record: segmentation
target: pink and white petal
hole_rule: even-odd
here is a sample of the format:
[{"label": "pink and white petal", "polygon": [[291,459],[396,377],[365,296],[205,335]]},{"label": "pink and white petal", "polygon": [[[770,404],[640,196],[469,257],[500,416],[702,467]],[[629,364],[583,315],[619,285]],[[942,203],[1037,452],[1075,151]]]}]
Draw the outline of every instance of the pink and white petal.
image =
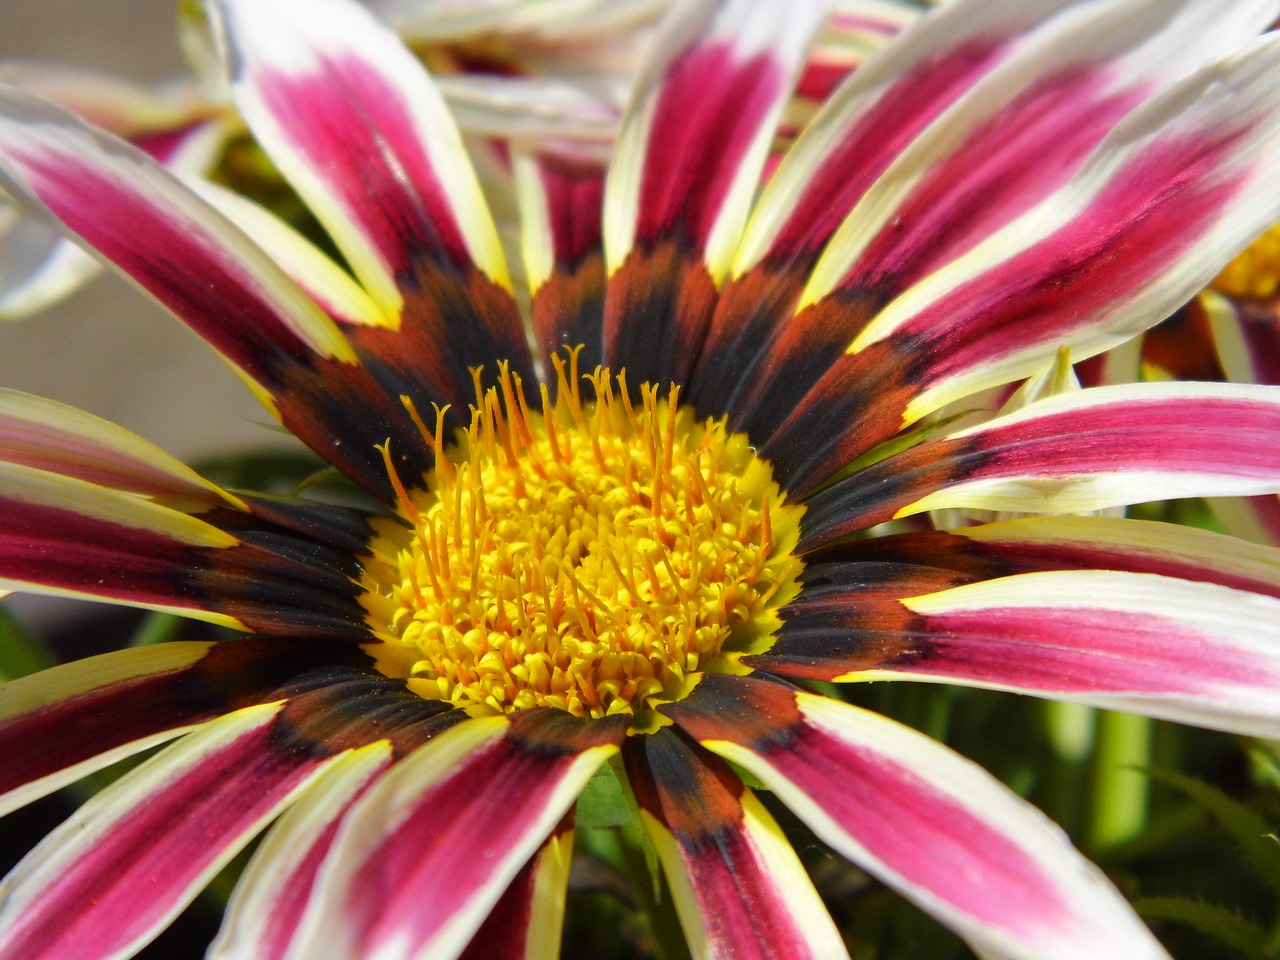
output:
[{"label": "pink and white petal", "polygon": [[1045,399],[1014,413],[918,446],[860,471],[809,498],[800,547],[803,551],[881,521],[937,509],[958,508],[1030,513],[1085,513],[1138,502],[1197,496],[1250,496],[1280,490],[1280,453],[1271,441],[1280,427],[1280,389],[1271,386],[1168,382],[1091,388]]},{"label": "pink and white petal", "polygon": [[560,960],[567,886],[573,843],[573,831],[562,825],[548,839],[532,860],[521,869],[464,951],[459,956],[459,960]]},{"label": "pink and white petal", "polygon": [[18,391],[0,389],[0,455],[6,461],[165,501],[168,506],[180,509],[187,505],[194,513],[217,503],[243,509],[242,501],[204,479],[174,458],[129,431],[77,409]]},{"label": "pink and white petal", "polygon": [[394,34],[357,3],[329,0],[297,5],[274,0],[220,0],[209,5],[238,107],[257,139],[328,230],[372,299],[389,316],[399,315],[406,278],[413,278],[420,257],[465,272],[473,266],[504,288],[511,289],[500,242],[460,136],[436,88],[419,63]]},{"label": "pink and white petal", "polygon": [[617,749],[626,725],[610,720],[580,721],[557,710],[539,710],[465,721],[405,758],[376,782],[345,820],[329,855],[303,923],[303,934],[294,956],[330,960],[366,957],[458,956],[512,880],[564,816],[595,769]]},{"label": "pink and white petal", "polygon": [[354,801],[392,764],[392,745],[384,739],[355,749],[337,759],[309,785],[305,792],[268,831],[246,868],[229,901],[221,929],[208,954],[210,960],[283,960],[287,957],[319,867],[344,816]]},{"label": "pink and white petal", "polygon": [[[798,486],[807,486],[897,429],[975,391],[1034,373],[1049,352],[1066,344],[1073,357],[1087,357],[1122,342],[1163,317],[1210,280],[1222,264],[1280,216],[1280,196],[1274,206],[1257,199],[1280,170],[1280,126],[1268,120],[1280,99],[1280,39],[1269,35],[1167,89],[1125,117],[1069,183],[942,269],[912,287],[876,316],[761,447]],[[889,407],[903,411],[896,423],[882,409],[859,414],[865,389],[889,392],[885,371],[899,370],[910,356],[910,372]],[[816,432],[833,438],[820,444],[805,444],[803,438]]]},{"label": "pink and white petal", "polygon": [[689,6],[665,21],[636,82],[617,144],[605,196],[605,253],[610,275],[618,271],[635,247],[647,248],[678,237],[701,253],[714,281],[724,280],[781,113],[810,43],[827,15],[828,2],[810,0],[785,7],[751,0],[706,0]]},{"label": "pink and white petal", "polygon": [[1104,1],[1080,4],[954,3],[923,18],[903,39],[864,64],[803,133],[763,192],[712,325],[712,338],[699,374],[695,399],[731,411],[736,427],[766,438],[822,374],[837,362],[869,321],[914,281],[1024,212],[1066,181],[1119,118],[1167,79],[1171,69],[1181,73],[1255,35],[1266,23],[1256,3],[1225,16],[1211,0]]},{"label": "pink and white petal", "polygon": [[627,770],[640,807],[641,819],[660,859],[692,955],[699,960],[836,960],[849,955],[831,918],[791,846],[773,818],[726,764],[666,730],[628,742]]},{"label": "pink and white petal", "polygon": [[0,82],[19,87],[69,110],[86,121],[126,139],[145,137],[151,132],[182,130],[209,118],[217,110],[194,84],[183,83],[148,86],[118,75],[52,60],[19,60],[0,61]]},{"label": "pink and white petal", "polygon": [[261,248],[318,304],[335,320],[346,324],[394,326],[396,320],[385,316],[362,287],[329,256],[274,214],[256,203],[211,181],[192,178],[187,181],[192,189],[239,227]]},{"label": "pink and white petal", "polygon": [[905,895],[977,947],[1014,960],[1077,960],[1082,956],[1168,959],[1164,951],[1106,878],[1074,850],[1061,830],[980,768],[922,734],[868,711],[762,679],[708,674],[689,698],[660,709],[703,745],[758,777],[827,844]]},{"label": "pink and white petal", "polygon": [[808,0],[783,6],[769,0],[705,0],[675,8],[659,29],[633,89],[611,163],[603,199],[603,242],[608,279],[604,326],[605,363],[613,369],[625,368],[635,382],[687,383],[711,321],[718,290],[727,273],[784,108],[811,41],[827,12],[830,0]]},{"label": "pink and white petal", "polygon": [[902,600],[902,605],[917,616],[908,628],[907,650],[878,667],[836,678],[843,680],[886,678],[939,681],[1028,693],[1256,736],[1277,737],[1280,725],[1280,599],[1206,583],[1153,575],[1097,570],[1077,570],[1016,575]]},{"label": "pink and white petal", "polygon": [[58,666],[10,682],[0,687],[0,750],[7,759],[0,769],[0,814],[14,810],[107,765],[235,709],[263,701],[294,678],[326,664],[339,665],[367,660],[351,645],[304,640],[247,638],[219,643],[177,642],[117,651]]},{"label": "pink and white petal", "polygon": [[307,358],[354,362],[354,354],[335,325],[254,243],[140,151],[84,125],[68,113],[16,90],[6,90],[0,99],[0,183],[34,214],[50,215],[186,321],[252,379],[269,388]]},{"label": "pink and white petal", "polygon": [[884,304],[915,282],[953,261],[1064,185],[1115,125],[1149,96],[1207,62],[1230,53],[1262,32],[1280,13],[1280,2],[1262,0],[1225,7],[1215,0],[1148,0],[1138,3],[1124,0],[1081,6],[1033,33],[1014,55],[990,73],[899,155],[840,227],[815,266],[800,307],[818,301],[835,290],[876,291]]},{"label": "pink and white petal", "polygon": [[814,257],[864,192],[913,138],[980,79],[1009,57],[1024,41],[1024,36],[1069,5],[1069,0],[1041,0],[1031,3],[1012,0],[956,0],[920,18],[854,72],[802,134],[767,185],[752,213],[732,270],[737,277],[766,259],[778,262],[801,256]]},{"label": "pink and white petal", "polygon": [[246,708],[209,723],[151,759],[94,798],[42,842],[0,883],[0,957],[25,960],[73,956],[86,960],[126,955],[148,941],[180,911],[231,857],[326,766],[325,758],[279,739],[276,721],[284,705],[278,703]]},{"label": "pink and white petal", "polygon": [[[1210,281],[1221,265],[1280,217],[1280,204],[1259,203],[1262,187],[1280,172],[1280,128],[1272,117],[1279,95],[1280,39],[1271,34],[1200,70],[1149,100],[1118,124],[1071,182],[947,269],[916,286],[881,315],[850,348],[855,351],[887,335],[920,335],[944,322],[951,358],[936,360],[926,375],[929,387],[908,407],[907,421],[983,387],[1031,373],[1030,357],[1043,355],[1047,344],[1065,344],[1076,358],[1087,357],[1122,342],[1165,316]],[[1036,322],[1008,326],[1008,318],[1029,313]],[[1049,301],[1032,291],[1046,283],[1054,288]],[[1010,297],[1010,277],[1026,278]],[[998,302],[989,295],[994,284],[1003,290]],[[954,337],[964,337],[958,354]]]}]

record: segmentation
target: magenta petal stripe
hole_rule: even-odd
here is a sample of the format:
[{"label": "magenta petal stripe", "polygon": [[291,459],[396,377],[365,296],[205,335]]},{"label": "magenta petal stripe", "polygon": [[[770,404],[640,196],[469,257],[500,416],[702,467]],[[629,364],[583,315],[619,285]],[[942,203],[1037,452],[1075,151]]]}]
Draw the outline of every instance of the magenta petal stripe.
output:
[{"label": "magenta petal stripe", "polygon": [[[346,718],[352,729],[338,734],[357,744],[360,738],[387,737],[357,748],[326,770],[273,826],[252,858],[230,901],[219,936],[210,951],[211,960],[283,960],[301,935],[300,927],[314,886],[343,818],[355,802],[395,760],[466,717],[441,702],[427,702],[405,691],[402,684],[372,674],[338,670],[320,671],[281,690],[305,705],[307,692],[318,702],[309,708],[321,724],[307,733],[312,737],[331,735],[333,724]],[[299,729],[306,729],[305,714],[299,718]]]},{"label": "magenta petal stripe", "polygon": [[300,640],[246,638],[221,643],[187,642],[122,650],[59,666],[0,686],[0,753],[8,759],[0,767],[0,812],[10,811],[123,757],[229,711],[263,701],[287,682],[325,663],[356,666],[370,661],[353,645]]},{"label": "magenta petal stripe", "polygon": [[656,848],[693,955],[706,960],[831,960],[849,956],[828,912],[779,826],[725,762],[663,729],[650,736],[632,738],[625,753],[629,779],[639,804],[641,817]]},{"label": "magenta petal stripe", "polygon": [[[86,126],[67,112],[12,89],[0,93],[0,183],[32,213],[55,220],[186,322],[248,377],[263,402],[303,441],[377,495],[393,499],[381,457],[373,445],[392,437],[402,458],[421,448],[420,436],[397,398],[408,392],[427,410],[457,375],[433,380],[426,363],[409,378],[378,361],[362,367],[355,349],[330,318],[247,236],[139,150]],[[405,459],[415,473],[431,468],[428,454]]]},{"label": "magenta petal stripe", "polygon": [[816,0],[780,5],[770,0],[702,0],[677,9],[659,31],[652,57],[635,83],[632,100],[619,135],[604,197],[604,245],[608,274],[604,334],[606,363],[614,369],[625,367],[632,382],[686,383],[715,304],[715,289],[725,277],[783,109],[810,42],[825,15],[827,3]]},{"label": "magenta petal stripe", "polygon": [[1064,834],[1041,814],[977,766],[920,733],[858,708],[760,679],[709,674],[690,698],[661,709],[705,746],[758,777],[825,842],[907,896],[981,949],[1008,960],[1078,960],[1083,956],[1167,959],[1167,955],[1107,879],[1072,848]]},{"label": "magenta petal stripe", "polygon": [[[799,679],[831,681],[910,679],[989,687],[1079,702],[1254,735],[1274,736],[1280,717],[1275,691],[1280,673],[1280,598],[1197,580],[1153,574],[1090,569],[1035,572],[980,580],[898,562],[822,563],[806,569],[805,593],[778,612],[783,623],[770,650],[743,660],[748,667]],[[1271,591],[1277,593],[1276,564],[1272,556]]]},{"label": "magenta petal stripe", "polygon": [[497,236],[456,128],[431,80],[398,38],[357,5],[320,0],[298,7],[276,0],[220,0],[211,8],[239,108],[257,137],[329,229],[358,276],[384,310],[395,311],[399,281],[413,273],[417,256],[462,269],[474,264],[503,286],[510,286]]},{"label": "magenta petal stripe", "polygon": [[555,827],[599,764],[616,751],[626,729],[626,717],[584,722],[554,709],[535,709],[512,715],[467,720],[400,762],[371,788],[343,823],[304,922],[307,932],[297,957],[342,960],[374,956],[455,956],[464,948],[507,886]]},{"label": "magenta petal stripe", "polygon": [[1280,319],[1277,315],[1280,303],[1277,298],[1258,300],[1230,298],[1212,291],[1205,291],[1197,301],[1205,310],[1219,360],[1228,378],[1236,382],[1280,384]]},{"label": "magenta petal stripe", "polygon": [[1042,400],[1018,412],[939,440],[927,441],[838,482],[808,499],[799,550],[806,551],[884,520],[949,507],[1018,512],[1084,513],[1124,504],[1179,497],[1259,494],[1280,489],[1280,453],[1271,441],[1280,427],[1280,388],[1233,384],[1153,383],[1088,389]]},{"label": "magenta petal stripe", "polygon": [[465,949],[459,956],[459,960],[560,960],[567,883],[573,844],[573,832],[562,823],[533,858],[516,876]]},{"label": "magenta petal stripe", "polygon": [[259,828],[325,767],[322,757],[279,738],[280,703],[246,708],[208,724],[160,754],[86,804],[21,862],[0,887],[0,956],[6,960],[51,960],[73,956],[83,960],[126,955],[155,935]]}]

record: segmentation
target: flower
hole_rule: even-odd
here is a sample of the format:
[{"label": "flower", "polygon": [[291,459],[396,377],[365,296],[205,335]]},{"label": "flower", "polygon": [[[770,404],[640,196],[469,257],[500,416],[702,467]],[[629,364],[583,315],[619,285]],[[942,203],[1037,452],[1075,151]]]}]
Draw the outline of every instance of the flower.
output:
[{"label": "flower", "polygon": [[[1169,314],[1280,213],[1264,190],[1280,162],[1280,41],[1256,35],[1275,13],[1266,2],[957,0],[930,12],[835,91],[758,191],[780,117],[826,4],[709,0],[676,8],[641,68],[607,174],[513,140],[533,330],[526,334],[499,241],[453,123],[421,65],[360,7],[342,0],[215,0],[213,22],[243,119],[326,228],[349,270],[244,197],[168,174],[136,150],[23,93],[5,92],[0,110],[1,183],[30,210],[56,219],[220,349],[280,421],[383,505],[380,512],[222,490],[127,432],[44,399],[0,395],[0,587],[104,599],[206,618],[249,636],[122,650],[17,680],[0,692],[0,802],[7,811],[114,760],[181,735],[57,828],[0,886],[0,958],[123,956],[147,942],[240,847],[277,817],[244,873],[213,954],[220,957],[556,956],[575,798],[606,761],[630,790],[697,956],[838,957],[846,951],[794,852],[744,776],[762,783],[824,842],[915,901],[987,955],[1024,958],[1159,957],[1165,954],[1114,888],[1048,820],[975,765],[908,727],[815,691],[814,681],[917,680],[998,688],[1266,736],[1280,729],[1280,571],[1274,551],[1195,529],[1079,514],[1164,497],[1280,490],[1280,390],[1256,385],[1163,383],[1073,390],[961,431],[928,418],[956,398],[1036,373],[1064,346],[1074,358],[1101,352]],[[863,535],[886,522],[951,507],[1036,515],[956,530]]]}]

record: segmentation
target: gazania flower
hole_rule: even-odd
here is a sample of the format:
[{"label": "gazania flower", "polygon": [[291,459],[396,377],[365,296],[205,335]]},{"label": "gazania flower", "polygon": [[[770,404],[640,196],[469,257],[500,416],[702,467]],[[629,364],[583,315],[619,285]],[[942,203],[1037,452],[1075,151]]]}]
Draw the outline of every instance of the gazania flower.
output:
[{"label": "gazania flower", "polygon": [[[241,880],[213,954],[220,957],[555,957],[576,796],[607,762],[634,797],[695,956],[834,958],[846,950],[778,825],[742,776],[761,783],[825,842],[948,924],[985,955],[1018,958],[1157,957],[1164,953],[1117,892],[1044,817],[975,765],[898,723],[814,691],[813,681],[916,680],[1000,688],[1267,736],[1280,729],[1280,565],[1274,552],[1194,529],[1073,514],[1154,498],[1280,490],[1280,392],[1256,385],[1171,383],[1077,390],[961,431],[927,419],[956,398],[1041,370],[1063,345],[1077,358],[1105,350],[1170,313],[1280,213],[1269,184],[1280,171],[1280,42],[1254,36],[1276,16],[1276,3],[1214,0],[959,0],[928,14],[838,88],[756,195],[776,127],[825,4],[710,0],[679,6],[640,73],[605,183],[558,157],[514,145],[534,332],[526,334],[493,225],[446,109],[418,62],[362,9],[343,0],[218,0],[210,5],[239,107],[249,127],[329,232],[348,269],[242,198],[187,187],[136,150],[18,91],[4,94],[0,128],[6,190],[57,221],[164,303],[222,352],[283,423],[382,504],[381,512],[220,490],[127,432],[47,401],[6,393],[0,401],[0,585],[175,611],[244,630],[245,638],[122,650],[7,684],[0,700],[0,787],[8,810],[119,758],[182,735],[89,802],[17,867],[0,888],[0,958],[127,956],[154,935],[237,850],[274,820]],[[886,521],[949,507],[1045,514],[959,530],[862,536]]]}]

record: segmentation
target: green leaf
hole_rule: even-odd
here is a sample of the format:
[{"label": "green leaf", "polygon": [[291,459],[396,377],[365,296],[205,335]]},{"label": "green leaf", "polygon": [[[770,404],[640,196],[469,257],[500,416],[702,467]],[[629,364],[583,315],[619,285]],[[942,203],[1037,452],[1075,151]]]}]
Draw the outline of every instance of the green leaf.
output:
[{"label": "green leaf", "polygon": [[35,636],[25,629],[22,624],[0,605],[0,681],[10,680],[33,673],[54,665],[54,659]]},{"label": "green leaf", "polygon": [[586,828],[612,828],[621,827],[633,820],[634,815],[612,765],[605,764],[600,767],[578,797],[575,817],[577,825]]},{"label": "green leaf", "polygon": [[130,646],[144,646],[153,645],[173,640],[178,632],[184,625],[193,622],[188,619],[175,614],[160,612],[152,612],[142,622],[137,631],[130,641]]},{"label": "green leaf", "polygon": [[1280,892],[1280,844],[1275,841],[1272,828],[1255,813],[1216,788],[1199,780],[1175,772],[1155,769],[1146,771],[1149,776],[1180,791],[1205,808],[1238,843],[1244,856],[1262,878]]},{"label": "green leaf", "polygon": [[1134,902],[1134,907],[1143,919],[1173,922],[1189,926],[1239,951],[1247,957],[1254,958],[1262,956],[1268,941],[1267,931],[1255,923],[1242,917],[1234,911],[1225,907],[1180,897],[1145,897]]}]

